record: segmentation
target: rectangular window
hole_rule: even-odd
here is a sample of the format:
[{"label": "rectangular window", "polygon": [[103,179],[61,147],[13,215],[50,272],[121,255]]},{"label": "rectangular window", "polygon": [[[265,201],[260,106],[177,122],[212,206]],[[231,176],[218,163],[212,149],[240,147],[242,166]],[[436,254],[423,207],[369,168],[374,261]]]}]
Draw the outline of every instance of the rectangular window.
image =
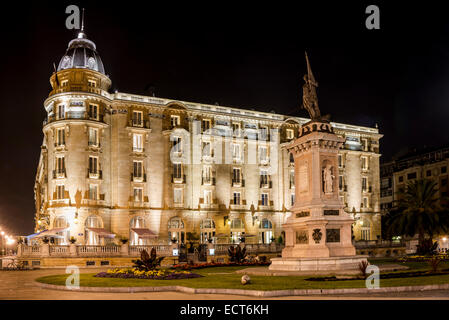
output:
[{"label": "rectangular window", "polygon": [[447,173],[447,166],[443,166],[442,168],[441,166],[441,173],[443,174]]},{"label": "rectangular window", "polygon": [[289,139],[293,139],[294,137],[294,130],[292,129],[286,129],[286,138]]},{"label": "rectangular window", "polygon": [[415,172],[411,173],[408,173],[407,175],[407,179],[409,180],[416,179],[417,177],[417,173]]},{"label": "rectangular window", "polygon": [[141,161],[133,161],[133,176],[136,178],[142,178],[143,176],[143,162]]},{"label": "rectangular window", "polygon": [[91,146],[98,146],[98,130],[99,129],[90,127],[88,133],[89,131],[88,138],[88,145]]},{"label": "rectangular window", "polygon": [[268,154],[267,147],[259,147],[259,158],[260,162],[263,162],[261,163],[267,162],[268,158]]},{"label": "rectangular window", "polygon": [[63,157],[57,157],[56,160],[56,172],[59,174],[64,174],[65,172],[65,158]]},{"label": "rectangular window", "polygon": [[209,142],[203,142],[203,157],[211,157],[211,143]]},{"label": "rectangular window", "polygon": [[446,186],[448,182],[448,180],[449,179],[445,178],[441,180],[441,186]]},{"label": "rectangular window", "polygon": [[134,201],[137,202],[142,202],[143,196],[143,189],[141,188],[134,188]]},{"label": "rectangular window", "polygon": [[261,186],[265,186],[268,185],[268,174],[267,170],[261,170],[260,175],[260,182]]},{"label": "rectangular window", "polygon": [[295,202],[295,194],[293,193],[291,193],[290,198],[291,202],[291,206],[293,206]]},{"label": "rectangular window", "polygon": [[368,178],[366,177],[362,177],[362,190],[363,192],[367,192],[368,188]]},{"label": "rectangular window", "polygon": [[363,197],[363,201],[362,206],[364,208],[369,208],[369,201],[368,197]]},{"label": "rectangular window", "polygon": [[368,170],[368,158],[366,157],[361,157],[362,165],[362,170]]},{"label": "rectangular window", "polygon": [[401,184],[403,182],[404,178],[403,176],[399,176],[398,180]]},{"label": "rectangular window", "polygon": [[171,119],[170,117],[171,123],[171,127],[174,128],[180,125],[180,116],[176,115],[171,115]]},{"label": "rectangular window", "polygon": [[241,127],[240,123],[232,123],[233,135],[237,137],[239,137],[241,133]]},{"label": "rectangular window", "polygon": [[341,175],[339,175],[339,189],[340,191],[343,190],[343,176]]},{"label": "rectangular window", "polygon": [[58,119],[64,119],[65,117],[65,106],[63,105],[59,105],[57,109],[58,112],[57,113]]},{"label": "rectangular window", "polygon": [[56,142],[57,146],[61,146],[65,145],[65,129],[61,128],[60,128],[58,129],[57,130],[57,140]]},{"label": "rectangular window", "polygon": [[99,158],[90,156],[89,159],[89,173],[93,174],[97,174],[98,172],[98,159]]},{"label": "rectangular window", "polygon": [[427,170],[426,172],[426,176],[429,177],[431,176],[431,170]]},{"label": "rectangular window", "polygon": [[367,229],[363,228],[361,231],[361,240],[368,241],[370,240],[370,234],[369,229]]},{"label": "rectangular window", "polygon": [[173,166],[173,176],[175,179],[179,179],[182,178],[182,164],[180,163],[174,163]]},{"label": "rectangular window", "polygon": [[368,151],[368,140],[363,138],[361,139],[362,149],[364,151]]},{"label": "rectangular window", "polygon": [[233,183],[240,183],[241,181],[241,169],[239,168],[233,168]]},{"label": "rectangular window", "polygon": [[207,204],[211,204],[212,202],[212,191],[210,190],[204,190],[204,203]]},{"label": "rectangular window", "polygon": [[64,185],[57,185],[56,195],[57,199],[64,199],[65,197],[65,189]]},{"label": "rectangular window", "polygon": [[232,144],[232,154],[233,160],[239,160],[241,158],[240,151],[240,145],[238,144]]},{"label": "rectangular window", "polygon": [[236,205],[240,205],[240,192],[234,192],[233,195],[233,204]]},{"label": "rectangular window", "polygon": [[211,127],[211,120],[209,119],[203,119],[202,122],[202,126],[203,132],[204,132],[210,129]]},{"label": "rectangular window", "polygon": [[290,189],[295,187],[295,174],[294,170],[291,170],[289,175]]},{"label": "rectangular window", "polygon": [[98,191],[98,185],[94,184],[90,184],[89,187],[89,199],[93,200],[97,200],[98,198],[97,199]]},{"label": "rectangular window", "polygon": [[204,166],[203,169],[203,176],[202,174],[203,179],[203,183],[206,184],[210,184],[211,182],[211,167],[209,166]]},{"label": "rectangular window", "polygon": [[261,196],[261,205],[264,206],[268,206],[268,194],[266,193],[262,193]]},{"label": "rectangular window", "polygon": [[268,127],[260,127],[259,131],[259,135],[258,140],[266,141],[268,138]]},{"label": "rectangular window", "polygon": [[132,120],[132,124],[133,126],[142,127],[143,125],[143,115],[142,111],[133,111]]},{"label": "rectangular window", "polygon": [[96,87],[96,81],[90,80],[88,80],[88,86],[91,87]]},{"label": "rectangular window", "polygon": [[175,188],[173,193],[174,199],[174,203],[182,203],[182,190],[184,189],[179,188]]},{"label": "rectangular window", "polygon": [[89,118],[93,119],[98,120],[98,105],[90,104],[89,105]]},{"label": "rectangular window", "polygon": [[133,133],[133,151],[138,152],[142,152],[143,150],[143,136],[144,135],[140,134]]},{"label": "rectangular window", "polygon": [[342,168],[343,166],[343,157],[340,153],[338,156],[338,164],[339,168]]},{"label": "rectangular window", "polygon": [[173,137],[173,151],[176,152],[182,152],[182,141],[181,137]]}]

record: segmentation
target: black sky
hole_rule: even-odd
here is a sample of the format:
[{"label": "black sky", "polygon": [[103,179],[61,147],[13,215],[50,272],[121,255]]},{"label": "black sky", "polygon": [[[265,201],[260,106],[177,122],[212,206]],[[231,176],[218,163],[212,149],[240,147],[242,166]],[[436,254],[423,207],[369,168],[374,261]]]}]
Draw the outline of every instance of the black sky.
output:
[{"label": "black sky", "polygon": [[[449,20],[445,15],[444,7],[428,2],[419,4],[397,1],[393,4],[380,1],[335,1],[331,3],[316,1],[311,4],[272,2],[132,2],[40,2],[26,4],[18,2],[2,9],[0,64],[1,75],[0,162],[0,226],[16,234],[32,233],[34,210],[33,187],[42,138],[43,102],[50,91],[49,80],[54,62],[58,63],[75,32],[65,28],[65,7],[72,3],[86,8],[86,27],[88,37],[95,42],[115,90],[146,95],[145,89],[150,83],[156,87],[156,96],[190,101],[225,105],[306,117],[306,112],[298,108],[303,75],[305,71],[304,50],[308,51],[314,73],[320,85],[318,93],[322,112],[331,114],[334,121],[367,126],[378,124],[384,137],[381,141],[382,160],[386,160],[408,149],[443,145],[449,142],[448,120],[449,116]],[[381,30],[366,30],[365,25],[365,7],[370,4],[379,4],[381,16]]]}]

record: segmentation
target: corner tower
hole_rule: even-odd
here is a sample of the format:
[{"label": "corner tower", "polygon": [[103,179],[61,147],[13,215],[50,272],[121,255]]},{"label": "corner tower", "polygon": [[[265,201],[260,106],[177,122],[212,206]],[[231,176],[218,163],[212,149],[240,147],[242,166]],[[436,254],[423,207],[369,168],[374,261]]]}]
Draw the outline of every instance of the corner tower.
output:
[{"label": "corner tower", "polygon": [[110,114],[111,102],[108,92],[112,82],[105,73],[103,64],[94,42],[88,39],[83,26],[76,38],[70,41],[66,50],[50,80],[52,90],[43,105],[48,115],[43,124],[44,136],[35,184],[36,218],[36,231],[45,231],[51,235],[55,234],[60,236],[57,241],[64,245],[72,236],[79,242],[87,241],[92,244],[101,244],[106,234],[103,230],[109,226],[109,216],[110,200],[109,183],[110,161],[106,154],[110,154]]}]

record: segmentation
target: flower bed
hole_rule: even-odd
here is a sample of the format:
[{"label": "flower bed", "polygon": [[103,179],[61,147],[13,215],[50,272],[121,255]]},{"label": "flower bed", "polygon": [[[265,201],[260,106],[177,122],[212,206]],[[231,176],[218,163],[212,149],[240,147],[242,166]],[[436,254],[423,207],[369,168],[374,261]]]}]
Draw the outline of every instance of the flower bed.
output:
[{"label": "flower bed", "polygon": [[110,269],[105,272],[101,272],[95,275],[95,277],[110,278],[128,278],[145,279],[162,280],[166,280],[185,279],[203,277],[203,276],[186,271],[159,269],[147,271],[141,271],[135,268],[129,269],[123,269],[117,268],[115,269]]},{"label": "flower bed", "polygon": [[179,264],[173,265],[174,270],[175,269],[188,270],[205,268],[214,267],[219,267],[240,266],[266,266],[272,264],[269,262],[253,262],[231,263],[225,263],[209,262],[211,263],[190,264]]},{"label": "flower bed", "polygon": [[448,261],[449,259],[449,255],[447,254],[439,254],[437,255],[427,255],[429,256],[418,255],[404,256],[397,259],[396,261],[401,262],[427,262],[433,258],[437,258],[442,260],[443,261]]}]

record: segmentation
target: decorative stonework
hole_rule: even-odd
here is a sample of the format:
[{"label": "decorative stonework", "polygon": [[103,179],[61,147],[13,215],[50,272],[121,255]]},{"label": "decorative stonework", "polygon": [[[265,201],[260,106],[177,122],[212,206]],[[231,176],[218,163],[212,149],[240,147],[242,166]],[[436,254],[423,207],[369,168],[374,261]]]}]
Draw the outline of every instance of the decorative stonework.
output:
[{"label": "decorative stonework", "polygon": [[323,213],[324,216],[338,216],[339,214],[339,210],[324,210]]},{"label": "decorative stonework", "polygon": [[299,230],[297,231],[296,232],[296,243],[299,244],[308,244],[308,231],[306,230]]},{"label": "decorative stonework", "polygon": [[336,242],[340,242],[340,229],[326,229],[326,242],[331,243]]},{"label": "decorative stonework", "polygon": [[312,236],[314,241],[318,244],[318,242],[319,244],[322,238],[322,233],[320,229],[314,229],[313,232]]},{"label": "decorative stonework", "polygon": [[296,218],[299,218],[306,217],[310,216],[310,211],[302,211],[298,213],[296,213]]}]

